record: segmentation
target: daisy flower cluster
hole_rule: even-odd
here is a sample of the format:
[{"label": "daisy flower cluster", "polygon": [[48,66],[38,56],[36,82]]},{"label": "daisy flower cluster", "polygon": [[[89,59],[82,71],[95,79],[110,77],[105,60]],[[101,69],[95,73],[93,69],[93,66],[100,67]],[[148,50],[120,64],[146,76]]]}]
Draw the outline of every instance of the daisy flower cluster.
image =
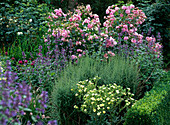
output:
[{"label": "daisy flower cluster", "polygon": [[74,106],[75,109],[78,109],[83,112],[93,117],[97,118],[105,116],[110,116],[108,117],[109,119],[107,120],[112,121],[113,119],[111,118],[119,117],[119,115],[123,110],[127,110],[131,104],[135,102],[134,97],[133,99],[134,94],[130,92],[130,88],[124,89],[120,86],[114,83],[114,84],[103,85],[101,86],[97,86],[97,80],[101,79],[98,77],[94,77],[94,79],[90,80],[81,81],[76,85],[78,86],[77,93],[74,95],[76,96],[83,102],[81,106],[75,105]]}]

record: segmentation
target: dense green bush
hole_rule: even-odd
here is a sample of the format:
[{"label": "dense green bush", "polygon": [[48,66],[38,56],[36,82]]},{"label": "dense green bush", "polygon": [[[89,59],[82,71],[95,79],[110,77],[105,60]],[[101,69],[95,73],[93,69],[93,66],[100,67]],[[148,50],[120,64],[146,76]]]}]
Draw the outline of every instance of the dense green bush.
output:
[{"label": "dense green bush", "polygon": [[3,46],[8,46],[6,45],[14,41],[16,37],[18,37],[22,38],[23,34],[24,36],[28,36],[32,38],[36,38],[37,35],[41,35],[41,34],[45,28],[43,28],[45,25],[45,18],[47,15],[49,10],[46,4],[41,4],[39,5],[36,0],[8,0],[0,3],[0,21],[1,19],[0,26],[0,41]]},{"label": "dense green bush", "polygon": [[170,94],[170,87],[169,89],[170,82],[169,77],[170,79],[170,71],[169,74],[167,77],[166,76],[162,82],[158,82],[151,91],[146,94],[144,98],[136,102],[132,108],[128,111],[126,119],[126,125],[149,125],[147,124],[154,125],[169,125],[170,123],[169,117],[170,115],[170,110],[169,105],[170,97],[169,92]]},{"label": "dense green bush", "polygon": [[[65,123],[69,121],[70,121],[70,124],[78,120],[80,114],[79,114],[72,108],[75,103],[75,100],[74,93],[71,92],[71,88],[76,88],[76,83],[80,82],[78,81],[83,81],[90,78],[97,76],[101,77],[102,78],[98,81],[98,85],[104,85],[116,83],[117,85],[121,85],[125,88],[131,88],[132,92],[135,93],[135,90],[137,86],[138,80],[137,81],[138,76],[137,67],[127,59],[123,59],[122,57],[115,57],[111,58],[111,60],[107,62],[103,62],[92,59],[88,57],[80,59],[77,64],[71,65],[70,65],[61,73],[59,78],[56,80],[55,85],[53,89],[52,96],[52,104],[54,109],[52,111],[53,117],[57,118],[60,122]],[[73,118],[71,119],[68,118]]]}]

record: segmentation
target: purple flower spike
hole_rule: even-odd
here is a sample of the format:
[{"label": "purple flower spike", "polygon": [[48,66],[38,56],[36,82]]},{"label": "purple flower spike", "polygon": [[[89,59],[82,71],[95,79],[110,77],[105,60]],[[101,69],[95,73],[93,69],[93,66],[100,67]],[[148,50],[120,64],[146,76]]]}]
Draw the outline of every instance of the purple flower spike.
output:
[{"label": "purple flower spike", "polygon": [[57,121],[55,120],[51,121],[50,122],[49,120],[48,125],[57,125]]}]

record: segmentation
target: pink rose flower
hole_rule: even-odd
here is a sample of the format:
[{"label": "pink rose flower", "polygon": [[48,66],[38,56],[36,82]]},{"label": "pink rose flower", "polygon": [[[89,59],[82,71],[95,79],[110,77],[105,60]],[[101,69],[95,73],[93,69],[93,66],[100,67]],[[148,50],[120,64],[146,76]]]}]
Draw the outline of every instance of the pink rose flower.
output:
[{"label": "pink rose flower", "polygon": [[127,29],[129,27],[127,25],[123,25],[123,28]]},{"label": "pink rose flower", "polygon": [[82,57],[82,54],[79,54],[78,56],[79,58]]},{"label": "pink rose flower", "polygon": [[77,52],[82,52],[82,50],[81,49],[77,49]]},{"label": "pink rose flower", "polygon": [[92,24],[88,24],[88,28],[90,29],[94,26]]},{"label": "pink rose flower", "polygon": [[55,37],[56,37],[55,33],[53,31],[52,35]]},{"label": "pink rose flower", "polygon": [[119,11],[119,7],[115,7],[116,12],[118,9]]},{"label": "pink rose flower", "polygon": [[132,43],[136,43],[136,39],[132,38],[131,41]]},{"label": "pink rose flower", "polygon": [[72,54],[71,59],[76,59],[78,57],[74,55],[73,56]]},{"label": "pink rose flower", "polygon": [[125,36],[124,39],[124,40],[128,40],[129,38]]},{"label": "pink rose flower", "polygon": [[21,59],[19,62],[19,64],[22,64],[23,63]]},{"label": "pink rose flower", "polygon": [[81,42],[77,41],[76,40],[76,45],[81,45]]},{"label": "pink rose flower", "polygon": [[126,6],[122,6],[122,9],[125,10],[128,8]]},{"label": "pink rose flower", "polygon": [[120,28],[120,26],[116,26],[116,29]]},{"label": "pink rose flower", "polygon": [[108,58],[107,52],[104,56],[104,58]]},{"label": "pink rose flower", "polygon": [[130,14],[130,10],[128,9],[124,12],[126,12],[126,14]]},{"label": "pink rose flower", "polygon": [[135,8],[135,6],[131,4],[130,6],[130,10],[131,9]]},{"label": "pink rose flower", "polygon": [[89,11],[91,10],[91,8],[89,4],[86,6],[86,10]]},{"label": "pink rose flower", "polygon": [[110,51],[108,51],[108,54],[110,54],[110,56],[115,56],[115,54]]},{"label": "pink rose flower", "polygon": [[123,17],[123,14],[120,14],[120,17]]},{"label": "pink rose flower", "polygon": [[127,30],[124,28],[122,28],[122,31],[125,32]]},{"label": "pink rose flower", "polygon": [[50,18],[52,17],[48,16],[49,19],[52,19]]},{"label": "pink rose flower", "polygon": [[83,52],[83,55],[87,54],[85,53],[87,52]]},{"label": "pink rose flower", "polygon": [[44,42],[47,42],[49,40],[45,39]]},{"label": "pink rose flower", "polygon": [[109,14],[109,10],[107,8],[106,13],[107,14]]}]

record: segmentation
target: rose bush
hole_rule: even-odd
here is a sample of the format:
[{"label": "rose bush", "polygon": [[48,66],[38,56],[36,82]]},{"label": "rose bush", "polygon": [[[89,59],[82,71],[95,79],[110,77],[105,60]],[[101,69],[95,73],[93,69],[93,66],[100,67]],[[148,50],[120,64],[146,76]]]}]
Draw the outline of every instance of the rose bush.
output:
[{"label": "rose bush", "polygon": [[[141,34],[137,33],[137,29],[141,23],[142,24],[145,21],[146,17],[144,13],[136,7],[133,5],[122,6],[121,8],[116,5],[109,6],[107,10],[106,11],[107,17],[103,17],[107,20],[103,23],[103,28],[101,25],[98,15],[91,12],[91,8],[90,5],[85,6],[78,6],[74,13],[70,12],[66,14],[63,13],[61,9],[62,8],[53,10],[56,13],[50,13],[52,14],[48,17],[49,19],[48,25],[49,27],[48,32],[44,37],[44,41],[47,42],[60,45],[60,48],[65,47],[69,44],[71,44],[73,49],[72,54],[76,54],[76,58],[82,56],[79,54],[83,54],[87,53],[91,54],[95,52],[99,53],[99,51],[103,50],[105,54],[109,51],[113,51],[113,47],[114,48],[120,47],[117,44],[118,42],[131,44],[134,43],[140,43],[147,42],[151,38],[146,37],[147,41],[142,39],[145,37]],[[154,49],[158,53],[156,54],[160,53],[160,49]],[[156,43],[158,48],[158,45],[161,49],[161,45],[158,43]],[[58,39],[61,38],[61,40]]]}]

